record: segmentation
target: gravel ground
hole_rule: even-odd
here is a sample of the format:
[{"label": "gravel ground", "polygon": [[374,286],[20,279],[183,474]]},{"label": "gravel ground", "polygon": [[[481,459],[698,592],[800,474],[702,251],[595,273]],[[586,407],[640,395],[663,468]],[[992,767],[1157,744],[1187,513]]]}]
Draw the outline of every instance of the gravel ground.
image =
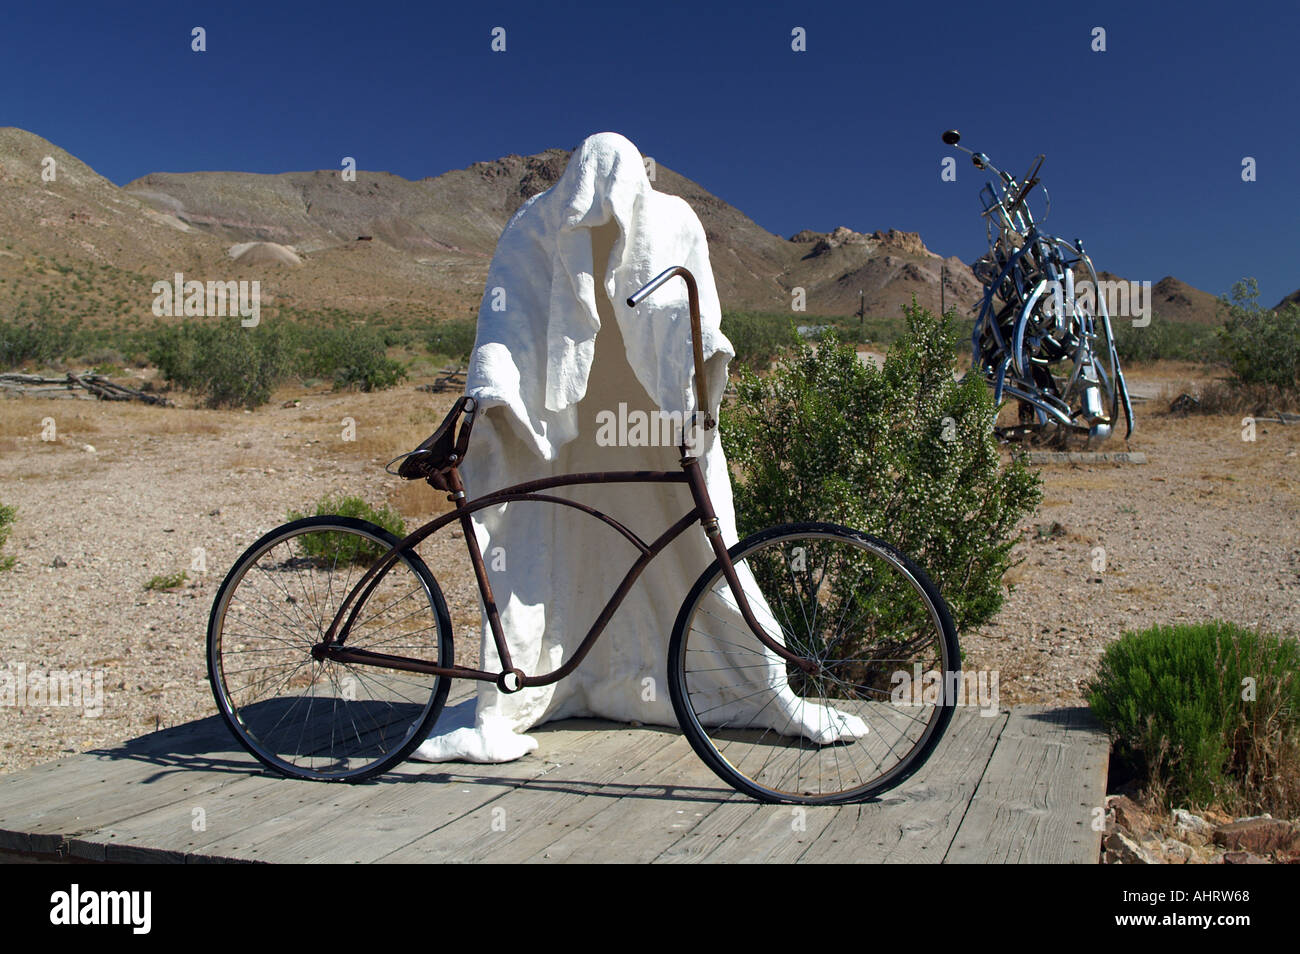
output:
[{"label": "gravel ground", "polygon": [[[425,485],[405,485],[383,473],[382,462],[426,437],[454,399],[404,390],[370,396],[287,391],[257,414],[36,399],[0,400],[0,499],[20,512],[5,552],[18,562],[0,577],[0,670],[88,672],[103,681],[102,711],[45,705],[6,708],[0,720],[0,772],[12,772],[73,752],[104,746],[216,712],[205,677],[204,635],[212,599],[227,569],[257,536],[329,492],[393,502],[409,518],[425,518],[447,505]],[[969,666],[998,670],[1002,705],[1030,701],[1077,705],[1103,647],[1129,627],[1215,617],[1300,633],[1300,428],[1260,423],[1254,443],[1242,441],[1239,417],[1160,417],[1154,403],[1138,407],[1140,429],[1127,448],[1147,452],[1149,465],[1053,465],[1044,467],[1045,499],[1016,553],[1024,559],[1008,578],[1014,586],[999,617],[981,632],[961,634]],[[443,532],[421,550],[446,593],[456,627],[458,660],[473,664],[477,651],[477,599],[461,541]],[[175,591],[147,590],[146,580],[185,569],[189,579]],[[40,439],[45,418],[54,418],[57,440]],[[355,420],[356,440],[344,440],[344,417]],[[205,569],[195,567],[200,547]]]}]

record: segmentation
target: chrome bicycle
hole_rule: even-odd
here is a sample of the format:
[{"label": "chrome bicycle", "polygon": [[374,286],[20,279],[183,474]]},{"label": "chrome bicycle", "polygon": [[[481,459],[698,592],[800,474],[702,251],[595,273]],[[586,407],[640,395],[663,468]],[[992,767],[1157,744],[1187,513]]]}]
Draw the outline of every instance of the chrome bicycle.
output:
[{"label": "chrome bicycle", "polygon": [[[1006,396],[1019,400],[1019,425],[999,430],[1002,437],[1052,438],[1064,443],[1071,435],[1099,441],[1110,437],[1122,414],[1128,438],[1134,426],[1131,403],[1117,352],[1103,285],[1080,239],[1071,243],[1042,231],[1027,202],[1034,188],[1042,186],[1039,175],[1045,156],[1039,154],[1024,177],[1017,179],[995,167],[986,154],[961,147],[958,130],[944,131],[942,141],[969,154],[976,169],[991,171],[996,178],[985,183],[980,194],[990,249],[973,268],[984,289],[972,336],[972,373],[979,373],[992,386],[996,403]],[[1050,197],[1044,187],[1044,223],[1050,211]]]}]

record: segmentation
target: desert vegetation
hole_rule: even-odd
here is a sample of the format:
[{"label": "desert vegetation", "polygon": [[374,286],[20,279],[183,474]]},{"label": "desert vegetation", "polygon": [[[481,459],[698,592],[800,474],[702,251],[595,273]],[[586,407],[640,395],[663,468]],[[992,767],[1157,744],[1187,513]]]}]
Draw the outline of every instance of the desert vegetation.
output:
[{"label": "desert vegetation", "polygon": [[959,628],[985,623],[997,613],[1004,596],[1003,577],[1011,562],[1021,520],[1034,511],[1041,497],[1039,478],[1019,457],[1003,465],[992,427],[997,410],[984,383],[972,377],[961,384],[954,379],[958,339],[952,314],[940,318],[913,304],[905,313],[906,328],[879,369],[863,361],[830,330],[815,347],[801,343],[766,376],[742,368],[737,377],[737,398],[722,421],[724,439],[737,474],[735,501],[742,534],[776,523],[826,519],[885,538],[917,561],[940,585]]},{"label": "desert vegetation", "polygon": [[1271,812],[1288,818],[1300,813],[1300,647],[1295,640],[1223,622],[1152,627],[1127,633],[1109,646],[1089,687],[1089,703],[1112,736],[1116,756],[1141,778],[1147,792],[1170,807],[1220,807],[1237,814]]}]

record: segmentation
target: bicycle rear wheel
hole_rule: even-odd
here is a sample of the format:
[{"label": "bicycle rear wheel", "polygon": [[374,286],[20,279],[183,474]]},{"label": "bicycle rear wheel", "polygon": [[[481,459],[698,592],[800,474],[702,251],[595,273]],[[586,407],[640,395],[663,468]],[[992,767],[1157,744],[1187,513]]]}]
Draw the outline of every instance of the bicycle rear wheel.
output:
[{"label": "bicycle rear wheel", "polygon": [[885,542],[831,523],[780,525],[751,536],[729,549],[747,599],[766,632],[777,642],[815,665],[807,672],[765,648],[741,617],[718,560],[701,575],[679,613],[669,651],[669,684],[676,715],[693,748],[720,777],[741,792],[770,803],[832,804],[862,800],[901,783],[925,763],[952,717],[960,660],[955,626],[941,595],[921,570]]},{"label": "bicycle rear wheel", "polygon": [[[354,517],[324,516],[292,521],[264,535],[239,558],[217,593],[207,631],[209,677],[219,711],[241,744],[263,764],[284,775],[311,780],[361,781],[394,767],[425,739],[442,711],[451,681],[446,677],[312,658],[312,647],[321,641],[341,602],[368,568],[400,541],[385,529]],[[360,609],[345,645],[450,666],[453,658],[452,629],[443,596],[429,569],[415,553],[401,555]]]}]

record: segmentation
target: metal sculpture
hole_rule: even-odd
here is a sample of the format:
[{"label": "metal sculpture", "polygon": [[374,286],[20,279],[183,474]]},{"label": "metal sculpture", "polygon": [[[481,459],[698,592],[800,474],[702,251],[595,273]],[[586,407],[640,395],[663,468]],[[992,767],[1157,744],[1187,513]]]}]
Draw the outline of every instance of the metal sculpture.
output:
[{"label": "metal sculpture", "polygon": [[[1040,153],[1024,177],[1018,180],[994,166],[987,155],[959,145],[960,133],[952,129],[942,134],[943,142],[969,154],[975,167],[995,174],[980,192],[990,249],[974,266],[974,275],[985,286],[972,336],[972,369],[992,385],[995,402],[1011,396],[1019,401],[1019,424],[998,430],[1001,437],[1049,439],[1064,443],[1073,435],[1099,441],[1110,436],[1122,413],[1128,437],[1133,431],[1132,407],[1118,357],[1102,284],[1079,238],[1072,243],[1041,231],[1028,205],[1029,194],[1040,185],[1039,172],[1045,157]],[[1050,210],[1050,198],[1044,188],[1044,222]]]}]

